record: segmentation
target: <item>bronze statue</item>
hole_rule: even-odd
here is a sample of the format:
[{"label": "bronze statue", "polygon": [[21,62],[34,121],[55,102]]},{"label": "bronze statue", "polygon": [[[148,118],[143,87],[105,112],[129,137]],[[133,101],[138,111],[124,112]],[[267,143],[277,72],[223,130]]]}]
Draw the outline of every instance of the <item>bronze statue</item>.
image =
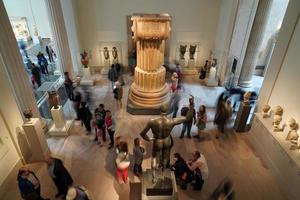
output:
[{"label": "bronze statue", "polygon": [[108,60],[109,58],[109,54],[108,47],[104,47],[103,55],[104,55],[105,60]]},{"label": "bronze statue", "polygon": [[54,106],[53,107],[54,109],[58,109],[59,107],[59,96],[56,91],[50,91],[48,92],[49,96],[49,99],[50,107]]},{"label": "bronze statue", "polygon": [[180,52],[179,56],[181,60],[184,60],[185,59],[184,56],[186,52],[187,45],[180,45],[179,50],[179,54]]},{"label": "bronze statue", "polygon": [[116,47],[112,47],[112,55],[114,59],[117,59],[118,58],[118,54],[117,49]]},{"label": "bronze statue", "polygon": [[194,56],[196,51],[197,45],[190,45],[189,50],[189,56],[191,60],[194,60]]},{"label": "bronze statue", "polygon": [[[168,104],[161,105],[161,110],[160,117],[150,120],[140,134],[142,138],[148,141],[153,141],[152,157],[152,161],[151,161],[153,181],[154,183],[156,180],[155,171],[159,169],[160,168],[163,172],[165,168],[169,167],[170,159],[170,153],[173,146],[173,140],[171,134],[171,132],[174,126],[186,121],[186,117],[168,118],[167,115],[168,108]],[[146,134],[151,129],[153,134],[153,138],[151,138]]]}]

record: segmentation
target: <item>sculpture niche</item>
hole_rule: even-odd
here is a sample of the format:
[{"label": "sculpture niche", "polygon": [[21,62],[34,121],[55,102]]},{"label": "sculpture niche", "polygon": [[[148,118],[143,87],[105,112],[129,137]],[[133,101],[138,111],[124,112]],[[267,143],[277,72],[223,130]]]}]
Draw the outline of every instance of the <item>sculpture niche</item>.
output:
[{"label": "sculpture niche", "polygon": [[[170,153],[173,146],[173,140],[171,134],[171,132],[174,126],[182,123],[186,121],[186,117],[168,118],[167,116],[168,106],[169,105],[165,104],[161,106],[161,112],[159,117],[150,120],[140,134],[142,138],[148,141],[153,141],[152,158],[151,164],[152,168],[152,181],[154,184],[157,180],[156,172],[160,169],[163,175],[164,170],[169,167],[170,159]],[[151,129],[154,138],[150,138],[146,133]]]},{"label": "sculpture niche", "polygon": [[117,60],[116,59],[118,58],[118,54],[117,49],[116,47],[112,47],[112,53],[113,59]]},{"label": "sculpture niche", "polygon": [[105,60],[108,60],[109,58],[109,54],[108,47],[104,47],[103,53]]}]

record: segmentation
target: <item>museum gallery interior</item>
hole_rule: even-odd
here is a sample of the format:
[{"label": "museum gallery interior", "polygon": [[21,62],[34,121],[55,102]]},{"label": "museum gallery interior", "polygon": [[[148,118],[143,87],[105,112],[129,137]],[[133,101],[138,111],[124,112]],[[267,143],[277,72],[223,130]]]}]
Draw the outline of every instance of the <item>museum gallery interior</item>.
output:
[{"label": "museum gallery interior", "polygon": [[185,200],[193,199],[224,200],[240,199],[247,200],[298,200],[300,195],[300,98],[298,85],[300,69],[300,0],[167,0],[161,1],[135,0],[0,0],[0,200],[40,200],[47,199],[86,200]]}]

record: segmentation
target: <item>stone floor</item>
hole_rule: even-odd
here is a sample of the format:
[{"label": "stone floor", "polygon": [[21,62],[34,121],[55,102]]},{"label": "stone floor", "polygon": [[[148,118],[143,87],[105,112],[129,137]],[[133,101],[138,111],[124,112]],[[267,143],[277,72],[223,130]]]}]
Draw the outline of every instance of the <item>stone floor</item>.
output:
[{"label": "stone floor", "polygon": [[[188,94],[193,94],[196,98],[196,108],[201,104],[208,105],[208,125],[203,134],[203,139],[201,141],[194,139],[179,139],[181,125],[174,128],[172,133],[175,145],[172,150],[173,153],[178,152],[182,154],[184,158],[188,159],[193,151],[197,149],[203,153],[207,160],[210,174],[201,192],[193,191],[190,186],[186,191],[179,190],[179,199],[183,200],[196,199],[207,199],[218,184],[224,177],[230,177],[234,182],[234,188],[236,192],[236,199],[249,200],[282,200],[287,198],[284,193],[266,165],[261,160],[249,142],[246,133],[239,134],[235,133],[229,128],[227,134],[217,140],[215,139],[216,129],[213,125],[212,121],[214,114],[214,105],[218,95],[225,89],[221,88],[210,88],[200,85],[197,79],[188,76],[184,84],[184,90],[180,104],[185,106],[188,102]],[[140,180],[131,173],[129,174],[130,180],[130,184],[118,184],[115,178],[114,151],[107,149],[107,144],[103,147],[99,147],[93,140],[93,135],[86,135],[85,131],[79,122],[75,122],[67,138],[57,137],[48,138],[48,144],[53,153],[64,161],[65,166],[69,169],[76,185],[83,185],[88,188],[93,195],[95,200],[127,200],[140,199],[135,197],[135,192],[130,188],[135,188],[135,183]],[[132,154],[133,141],[139,134],[148,120],[154,116],[134,116],[127,113],[126,109],[127,93],[132,77],[128,76],[125,77],[126,85],[124,88],[124,95],[122,107],[117,106],[112,97],[111,87],[104,77],[96,76],[96,86],[90,88],[89,105],[92,109],[100,103],[104,103],[107,109],[111,110],[117,121],[116,135],[122,136],[129,144],[130,154]],[[53,199],[56,192],[55,187],[49,177],[44,163],[36,163],[29,166],[40,176],[42,188],[42,194]],[[9,200],[20,199],[16,183],[13,183],[9,191],[3,200]],[[151,144],[147,142],[143,142],[146,148],[147,153],[143,165],[143,169],[150,168],[151,152]],[[193,127],[192,133],[196,135],[196,127]]]}]

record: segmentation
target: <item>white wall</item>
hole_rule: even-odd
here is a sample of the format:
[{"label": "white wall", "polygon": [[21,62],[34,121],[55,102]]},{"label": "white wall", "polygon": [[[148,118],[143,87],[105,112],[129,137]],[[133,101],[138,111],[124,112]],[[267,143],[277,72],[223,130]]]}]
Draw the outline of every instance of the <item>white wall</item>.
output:
[{"label": "white wall", "polygon": [[108,1],[100,0],[76,0],[76,4],[78,17],[78,22],[80,33],[81,48],[92,51],[92,57],[90,65],[100,65],[100,53],[98,48],[100,41],[120,41],[122,45],[123,62],[127,66],[127,24],[126,17],[135,13],[169,13],[172,17],[172,29],[170,41],[170,60],[172,61],[175,56],[176,46],[178,41],[201,42],[200,53],[200,57],[202,64],[209,55],[209,51],[214,49],[215,38],[216,34],[221,2],[220,0],[190,0],[186,1],[180,0],[127,0],[112,0]]},{"label": "white wall", "polygon": [[277,105],[281,105],[284,109],[283,121],[287,121],[291,117],[295,117],[296,121],[300,122],[300,111],[299,107],[300,99],[299,85],[300,81],[300,65],[299,67],[300,59],[300,17],[297,24],[297,25],[294,31],[293,36],[291,40],[284,60],[282,65],[272,92],[269,100],[269,104],[272,108]]},{"label": "white wall", "polygon": [[[17,141],[16,127],[22,125],[23,121],[21,116],[18,110],[18,108],[7,79],[7,76],[2,58],[0,53],[0,89],[1,93],[0,104],[0,136],[4,144],[2,148],[0,145],[0,193],[2,190],[2,184],[11,171],[18,162],[20,158],[17,152],[17,150],[12,141]],[[3,151],[7,152],[3,156]],[[9,133],[13,134],[12,138]]]},{"label": "white wall", "polygon": [[80,73],[81,69],[82,69],[80,59],[80,50],[78,37],[76,25],[76,16],[74,13],[74,1],[72,0],[61,0],[61,4],[65,23],[68,39],[69,46],[71,54],[72,61],[75,74],[76,74]]},{"label": "white wall", "polygon": [[[43,38],[51,38],[51,31],[47,14],[46,6],[44,0],[3,0],[6,9],[9,17],[25,17],[27,18],[28,26],[30,33],[33,38],[34,34],[34,28],[35,22],[37,27],[39,35]],[[32,4],[32,12],[31,9],[30,4],[31,6]]]}]

